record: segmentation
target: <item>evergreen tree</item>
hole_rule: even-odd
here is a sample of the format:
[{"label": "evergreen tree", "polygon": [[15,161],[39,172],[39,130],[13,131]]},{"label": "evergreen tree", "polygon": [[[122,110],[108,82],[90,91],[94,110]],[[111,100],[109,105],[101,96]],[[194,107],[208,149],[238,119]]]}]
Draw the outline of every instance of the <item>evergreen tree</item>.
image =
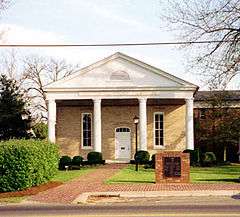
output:
[{"label": "evergreen tree", "polygon": [[21,93],[20,89],[15,80],[9,79],[5,75],[1,75],[0,78],[0,140],[5,140],[13,138],[29,138],[30,135],[28,131],[30,130],[30,124],[31,120],[29,111],[26,108],[26,101]]}]

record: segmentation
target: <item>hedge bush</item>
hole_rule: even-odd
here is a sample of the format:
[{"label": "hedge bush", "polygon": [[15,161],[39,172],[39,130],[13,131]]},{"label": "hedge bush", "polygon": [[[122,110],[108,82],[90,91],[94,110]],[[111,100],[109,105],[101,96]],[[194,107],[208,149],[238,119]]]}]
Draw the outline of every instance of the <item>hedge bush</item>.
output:
[{"label": "hedge bush", "polygon": [[47,141],[35,140],[10,140],[0,142],[0,192],[6,192],[17,191],[22,190],[45,183],[53,177],[57,171],[58,167],[58,161],[59,157],[58,152],[58,146],[54,144],[48,143]]},{"label": "hedge bush", "polygon": [[199,148],[195,148],[197,149],[191,150],[187,149],[182,152],[185,153],[189,153],[190,155],[190,165],[193,166],[200,166],[201,164],[201,154],[202,156],[201,151]]},{"label": "hedge bush", "polygon": [[65,166],[70,166],[72,164],[72,160],[71,157],[67,156],[62,156],[59,161],[59,169],[61,170],[65,170],[66,169]]},{"label": "hedge bush", "polygon": [[92,151],[94,152],[89,152],[87,156],[88,163],[91,164],[101,164],[103,163],[102,154],[103,153],[97,152]]},{"label": "hedge bush", "polygon": [[216,164],[216,157],[214,153],[212,152],[207,152],[203,154],[203,158],[202,161],[203,166],[215,166]]},{"label": "hedge bush", "polygon": [[136,154],[135,152],[134,158],[137,163],[141,164],[145,164],[149,163],[149,161],[150,155],[148,151],[146,151],[140,150],[139,152],[138,150]]},{"label": "hedge bush", "polygon": [[83,157],[81,156],[74,156],[72,160],[72,165],[79,166],[81,165],[83,161]]}]

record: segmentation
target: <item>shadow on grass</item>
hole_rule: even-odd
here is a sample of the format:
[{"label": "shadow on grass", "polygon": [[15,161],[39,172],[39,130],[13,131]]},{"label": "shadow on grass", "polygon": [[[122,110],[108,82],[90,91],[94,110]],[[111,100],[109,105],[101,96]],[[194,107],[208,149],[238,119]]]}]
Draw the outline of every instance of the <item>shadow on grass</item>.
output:
[{"label": "shadow on grass", "polygon": [[238,179],[233,179],[228,178],[224,179],[197,179],[197,181],[201,181],[214,182],[229,182],[240,183],[240,180]]},{"label": "shadow on grass", "polygon": [[119,180],[117,181],[111,181],[111,184],[124,183],[142,183],[146,184],[149,183],[153,184],[156,182],[152,181],[137,180],[133,181],[135,180]]}]

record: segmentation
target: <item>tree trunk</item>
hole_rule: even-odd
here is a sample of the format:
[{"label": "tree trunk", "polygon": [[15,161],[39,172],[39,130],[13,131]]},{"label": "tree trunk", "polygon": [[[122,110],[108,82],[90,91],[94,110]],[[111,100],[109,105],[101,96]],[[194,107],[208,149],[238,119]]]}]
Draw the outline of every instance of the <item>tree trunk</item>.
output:
[{"label": "tree trunk", "polygon": [[224,159],[223,158],[224,162],[227,161],[227,146],[224,146],[224,155],[223,157]]}]

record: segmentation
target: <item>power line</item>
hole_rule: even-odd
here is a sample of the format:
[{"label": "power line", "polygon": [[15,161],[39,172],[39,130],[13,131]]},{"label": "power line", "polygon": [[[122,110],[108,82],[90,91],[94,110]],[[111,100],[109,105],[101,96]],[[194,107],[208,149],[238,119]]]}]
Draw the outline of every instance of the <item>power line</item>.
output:
[{"label": "power line", "polygon": [[132,43],[109,43],[89,44],[0,44],[0,47],[111,47],[130,46],[153,46],[172,45],[182,45],[201,44],[220,43],[225,43],[234,42],[231,40],[222,41],[220,40],[215,40],[209,41],[211,40],[207,41],[187,41],[167,42],[152,42]]}]

